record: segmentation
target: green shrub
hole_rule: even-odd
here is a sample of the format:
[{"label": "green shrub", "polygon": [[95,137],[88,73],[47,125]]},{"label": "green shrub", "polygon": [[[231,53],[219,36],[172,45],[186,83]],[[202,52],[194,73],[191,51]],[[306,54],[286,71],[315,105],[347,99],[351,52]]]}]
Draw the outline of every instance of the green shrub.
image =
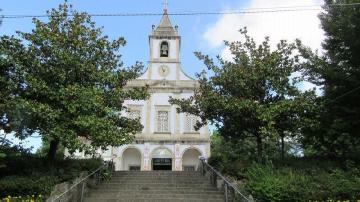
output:
[{"label": "green shrub", "polygon": [[55,162],[49,163],[46,158],[42,158],[27,154],[26,155],[22,154],[22,155],[13,156],[9,155],[2,159],[3,167],[0,167],[0,199],[9,196],[16,196],[37,195],[41,194],[45,196],[49,195],[56,184],[74,179],[83,171],[93,171],[102,165],[102,159],[74,159],[56,160]]},{"label": "green shrub", "polygon": [[49,194],[52,190],[53,187],[59,182],[59,178],[55,176],[29,177],[31,176],[6,176],[8,177],[1,178],[0,181],[0,192],[2,196],[2,197],[9,196],[16,196],[37,195],[41,195],[39,194],[45,195]]},{"label": "green shrub", "polygon": [[288,167],[275,167],[271,164],[264,165],[254,164],[248,168],[245,175],[247,179],[245,184],[246,190],[252,194],[254,198],[260,201],[325,201],[330,199],[333,200],[355,200],[360,198],[360,175],[359,170],[355,168],[350,171],[346,171],[338,169],[327,171],[323,169],[299,169]]}]

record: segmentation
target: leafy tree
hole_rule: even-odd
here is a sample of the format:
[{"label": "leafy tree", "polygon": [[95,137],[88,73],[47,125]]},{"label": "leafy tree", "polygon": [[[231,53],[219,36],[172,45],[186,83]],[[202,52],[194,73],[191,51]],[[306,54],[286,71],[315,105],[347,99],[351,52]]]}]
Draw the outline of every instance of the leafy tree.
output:
[{"label": "leafy tree", "polygon": [[[253,163],[253,159],[256,159],[256,141],[254,138],[238,139],[232,139],[232,141],[228,141],[223,137],[216,131],[211,135],[211,156],[209,159],[209,163],[222,173],[230,175],[234,177],[241,178],[243,177],[244,169],[249,165]],[[264,148],[264,155],[272,155],[276,154],[273,147],[266,145]],[[265,141],[264,145],[271,142],[272,141]]]},{"label": "leafy tree", "polygon": [[[49,18],[47,22],[43,22],[37,19],[32,19],[35,26],[31,33],[17,32],[19,38],[5,36],[1,37],[0,46],[2,51],[3,59],[9,60],[12,68],[20,69],[24,78],[24,82],[20,87],[18,95],[20,101],[16,102],[17,106],[15,110],[21,113],[20,125],[24,128],[37,132],[46,140],[50,142],[48,157],[54,158],[57,148],[60,143],[72,152],[78,149],[88,151],[99,147],[104,148],[108,146],[117,146],[131,142],[135,133],[139,131],[142,127],[138,120],[128,119],[119,113],[125,109],[123,103],[125,99],[145,99],[147,95],[146,86],[125,91],[124,87],[128,81],[137,77],[142,69],[142,65],[138,63],[130,68],[123,68],[118,51],[125,43],[123,37],[110,41],[107,36],[103,36],[101,28],[97,28],[87,13],[75,11],[66,1],[57,8],[48,11]],[[22,130],[16,130],[16,136],[30,135]]]},{"label": "leafy tree", "polygon": [[[20,102],[19,97],[19,91],[23,82],[23,70],[17,66],[13,65],[12,60],[10,56],[5,53],[8,51],[17,52],[18,55],[22,55],[24,53],[22,49],[15,45],[16,46],[10,45],[9,41],[1,40],[3,39],[10,39],[8,37],[4,37],[1,39],[0,47],[0,101],[0,127],[5,133],[9,133],[15,129],[15,120],[20,119],[19,114],[17,110],[14,110],[17,104],[16,103]],[[16,40],[14,38],[14,43]],[[5,140],[5,136],[3,139]]]},{"label": "leafy tree", "polygon": [[[10,80],[9,75],[10,77],[11,68],[9,64],[7,64],[3,57],[5,57],[1,54],[4,50],[0,50],[0,59],[1,57],[0,64],[0,87],[1,85],[0,92],[0,129],[4,130],[5,132],[9,132],[10,130],[8,122],[5,118],[5,104],[6,100],[9,100],[11,92],[10,87],[11,89],[13,85],[14,86]],[[0,26],[2,23],[2,17],[0,14]],[[0,143],[4,142],[6,138],[3,138]],[[1,13],[2,9],[0,9]]]},{"label": "leafy tree", "polygon": [[289,78],[301,68],[300,56],[296,54],[297,46],[302,44],[299,41],[295,44],[284,41],[280,41],[275,50],[271,52],[268,37],[261,44],[257,46],[253,39],[247,35],[246,29],[240,30],[244,38],[244,42],[239,41],[230,43],[226,42],[233,56],[233,61],[226,61],[218,57],[220,65],[219,67],[211,58],[200,53],[196,53],[197,57],[204,62],[207,67],[211,72],[212,76],[208,76],[204,73],[198,74],[200,86],[193,96],[188,99],[170,99],[170,102],[179,106],[178,112],[186,112],[194,114],[201,118],[197,125],[198,128],[208,120],[214,124],[219,129],[219,133],[228,141],[234,141],[251,137],[256,140],[257,156],[259,161],[263,161],[263,147],[264,138],[274,138],[280,133],[285,136],[284,131],[295,132],[302,126],[295,122],[296,126],[289,124],[281,124],[280,120],[290,119],[290,117],[302,117],[306,111],[307,107],[314,96],[314,92],[301,93],[297,87],[300,80],[297,78]]},{"label": "leafy tree", "polygon": [[319,112],[318,126],[308,130],[308,134],[304,140],[308,149],[314,151],[318,154],[324,154],[334,156],[343,156],[356,155],[360,154],[360,101],[360,41],[359,37],[360,33],[360,6],[342,6],[336,4],[344,4],[359,3],[360,1],[356,0],[325,0],[324,11],[320,16],[321,24],[325,32],[326,38],[322,45],[325,52],[323,56],[312,54],[306,49],[302,50],[304,56],[310,57],[306,73],[311,81],[319,85],[323,86],[324,94],[320,101],[321,105]]},{"label": "leafy tree", "polygon": [[[12,82],[11,78],[9,78],[11,74],[11,67],[5,60],[4,56],[0,54],[1,59],[0,60],[0,87],[1,85],[0,92],[0,129],[2,129],[6,132],[10,132],[9,127],[10,126],[8,122],[5,118],[5,112],[7,108],[6,103],[9,102],[11,96],[12,90],[15,84]],[[0,53],[4,52],[2,51],[2,49]]]},{"label": "leafy tree", "polygon": [[[50,142],[45,139],[42,143],[41,147],[37,149],[36,154],[37,156],[42,157],[46,157],[49,151],[50,147]],[[63,159],[65,154],[65,147],[60,143],[58,146],[56,153],[56,159]]]},{"label": "leafy tree", "polygon": [[272,119],[274,123],[274,127],[278,136],[280,145],[280,158],[284,161],[286,151],[286,147],[285,138],[289,138],[296,142],[302,139],[304,131],[316,123],[314,120],[316,109],[318,108],[317,103],[317,98],[312,90],[304,93],[298,93],[295,99],[285,99],[277,102],[276,113],[272,113]]}]

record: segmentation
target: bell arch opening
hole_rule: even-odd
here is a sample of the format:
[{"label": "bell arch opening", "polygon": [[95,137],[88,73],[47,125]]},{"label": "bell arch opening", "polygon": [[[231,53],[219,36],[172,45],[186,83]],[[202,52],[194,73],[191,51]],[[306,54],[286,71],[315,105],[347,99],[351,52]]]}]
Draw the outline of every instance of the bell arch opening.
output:
[{"label": "bell arch opening", "polygon": [[160,57],[169,57],[169,45],[167,41],[162,41],[160,47]]}]

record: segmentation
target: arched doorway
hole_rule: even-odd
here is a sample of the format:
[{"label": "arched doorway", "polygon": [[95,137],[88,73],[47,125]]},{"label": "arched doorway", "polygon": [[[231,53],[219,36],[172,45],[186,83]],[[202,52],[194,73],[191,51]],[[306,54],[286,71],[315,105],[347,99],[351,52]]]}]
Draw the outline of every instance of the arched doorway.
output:
[{"label": "arched doorway", "polygon": [[122,156],[122,160],[123,170],[141,170],[141,154],[139,150],[135,148],[128,148],[123,152]]},{"label": "arched doorway", "polygon": [[171,151],[165,148],[157,148],[159,149],[155,149],[152,153],[152,170],[172,170],[173,158]]},{"label": "arched doorway", "polygon": [[196,149],[192,149],[192,148],[187,150],[183,153],[182,160],[182,167],[183,171],[195,171],[197,168],[199,164],[199,156],[201,156],[201,153]]}]

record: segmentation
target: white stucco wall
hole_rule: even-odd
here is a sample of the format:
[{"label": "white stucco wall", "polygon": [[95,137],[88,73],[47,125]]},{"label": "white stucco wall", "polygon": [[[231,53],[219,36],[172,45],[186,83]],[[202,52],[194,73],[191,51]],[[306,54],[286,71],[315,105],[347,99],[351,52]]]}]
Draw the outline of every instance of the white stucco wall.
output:
[{"label": "white stucco wall", "polygon": [[[151,79],[152,80],[174,80],[187,81],[192,80],[194,79],[190,77],[184,73],[180,65],[175,63],[166,63],[154,62],[150,62],[150,63],[145,71],[138,79],[143,80]],[[167,66],[169,70],[169,72],[166,76],[160,75],[159,70],[160,66]]]},{"label": "white stucco wall", "polygon": [[[168,64],[158,63],[153,63],[151,66],[152,70],[151,79],[156,80],[164,80],[162,79],[169,80],[176,80],[176,64],[172,63]],[[160,68],[162,66],[166,66],[168,69],[168,74],[165,76],[160,75],[159,67]]]},{"label": "white stucco wall", "polygon": [[182,66],[178,67],[180,68],[179,75],[179,80],[192,80],[194,79],[189,76],[185,74],[186,73],[182,71],[184,70],[180,67]]}]

